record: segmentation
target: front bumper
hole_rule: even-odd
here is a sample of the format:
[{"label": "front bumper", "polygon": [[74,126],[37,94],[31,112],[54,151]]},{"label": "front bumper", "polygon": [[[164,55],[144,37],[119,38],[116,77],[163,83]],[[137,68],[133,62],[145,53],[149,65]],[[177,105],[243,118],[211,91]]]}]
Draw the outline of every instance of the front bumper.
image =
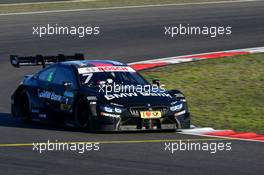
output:
[{"label": "front bumper", "polygon": [[110,116],[100,115],[102,114],[97,115],[97,116],[94,121],[97,124],[94,126],[97,126],[96,130],[113,131],[120,131],[141,130],[175,130],[179,128],[188,128],[188,126],[183,123],[190,121],[190,116],[187,110],[180,110],[182,111],[174,112],[170,112],[163,114],[161,118],[157,119],[143,119],[139,116],[132,115],[129,111],[126,111],[119,115]]}]

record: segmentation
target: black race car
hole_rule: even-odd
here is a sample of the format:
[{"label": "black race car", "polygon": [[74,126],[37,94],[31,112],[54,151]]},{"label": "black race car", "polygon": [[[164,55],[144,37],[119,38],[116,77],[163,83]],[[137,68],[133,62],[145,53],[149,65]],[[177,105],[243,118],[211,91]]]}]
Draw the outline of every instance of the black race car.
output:
[{"label": "black race car", "polygon": [[147,81],[131,67],[126,64],[114,61],[104,60],[84,60],[83,54],[76,54],[72,56],[59,55],[57,56],[43,56],[39,55],[32,57],[20,57],[13,55],[10,56],[11,64],[16,67],[32,65],[42,65],[43,69],[33,75],[26,75],[21,83],[13,94],[11,99],[12,103],[11,108],[13,116],[21,118],[23,122],[36,121],[52,121],[59,122],[66,125],[91,130],[109,130],[113,131],[122,130],[142,130],[190,128],[190,116],[184,95],[179,90],[172,90],[166,91],[160,84],[158,80],[154,80],[151,84]]}]

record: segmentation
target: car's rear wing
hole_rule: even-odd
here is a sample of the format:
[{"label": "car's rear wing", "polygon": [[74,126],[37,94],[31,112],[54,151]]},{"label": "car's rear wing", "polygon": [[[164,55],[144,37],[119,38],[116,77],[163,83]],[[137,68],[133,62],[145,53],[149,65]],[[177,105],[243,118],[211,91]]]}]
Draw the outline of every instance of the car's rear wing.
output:
[{"label": "car's rear wing", "polygon": [[10,62],[14,67],[18,68],[21,66],[33,66],[42,65],[44,68],[47,64],[51,64],[59,62],[70,61],[80,60],[84,60],[84,56],[85,55],[76,53],[75,55],[66,55],[60,54],[56,56],[41,56],[43,55],[29,56],[22,57],[15,55],[10,55]]}]

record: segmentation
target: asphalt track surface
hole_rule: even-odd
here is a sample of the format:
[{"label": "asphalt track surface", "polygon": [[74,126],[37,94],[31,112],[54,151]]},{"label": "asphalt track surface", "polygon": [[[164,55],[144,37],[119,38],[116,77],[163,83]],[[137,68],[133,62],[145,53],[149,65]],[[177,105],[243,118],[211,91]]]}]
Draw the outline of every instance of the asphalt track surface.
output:
[{"label": "asphalt track surface", "polygon": [[[114,134],[77,132],[54,126],[40,124],[24,125],[17,120],[10,117],[10,95],[24,75],[39,69],[30,67],[18,69],[12,68],[8,62],[8,54],[15,54],[29,55],[38,53],[47,54],[68,53],[81,52],[86,54],[88,58],[99,59],[110,58],[126,62],[195,53],[253,47],[264,45],[264,2],[252,2],[248,3],[222,4],[212,5],[179,6],[144,8],[57,13],[25,15],[0,16],[0,73],[1,77],[0,90],[0,134],[0,174],[109,174],[204,174],[260,174],[263,170],[263,160],[264,152],[262,143],[239,141],[232,141],[232,151],[213,154],[201,151],[183,152],[179,151],[173,154],[164,151],[164,139],[171,139],[175,140],[184,139],[202,139],[198,142],[230,142],[219,140],[209,141],[204,137],[190,136],[171,132],[161,133],[126,133]],[[231,36],[212,39],[205,37],[185,37],[174,39],[170,39],[164,36],[162,29],[164,25],[177,25],[181,23],[196,25],[229,25],[233,27],[233,32]],[[90,152],[83,154],[68,152],[48,152],[41,154],[33,152],[31,146],[2,147],[1,144],[12,143],[21,143],[44,142],[48,140],[55,141],[103,141],[98,152]],[[99,25],[102,32],[100,36],[83,38],[61,36],[41,38],[32,35],[32,26],[48,24],[53,24],[57,23],[63,25]],[[131,139],[132,143],[115,142],[110,144],[109,141],[126,141]],[[147,140],[156,140],[156,143],[148,143]]]}]

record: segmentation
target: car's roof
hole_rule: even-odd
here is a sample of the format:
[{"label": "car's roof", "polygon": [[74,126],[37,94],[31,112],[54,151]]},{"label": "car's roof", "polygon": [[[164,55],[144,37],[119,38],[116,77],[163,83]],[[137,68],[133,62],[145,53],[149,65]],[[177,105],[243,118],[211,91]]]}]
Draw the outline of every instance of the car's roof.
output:
[{"label": "car's roof", "polygon": [[60,64],[67,65],[71,65],[77,67],[75,68],[88,67],[107,66],[128,66],[127,64],[116,61],[110,60],[81,60],[79,61],[67,61],[59,63]]}]

